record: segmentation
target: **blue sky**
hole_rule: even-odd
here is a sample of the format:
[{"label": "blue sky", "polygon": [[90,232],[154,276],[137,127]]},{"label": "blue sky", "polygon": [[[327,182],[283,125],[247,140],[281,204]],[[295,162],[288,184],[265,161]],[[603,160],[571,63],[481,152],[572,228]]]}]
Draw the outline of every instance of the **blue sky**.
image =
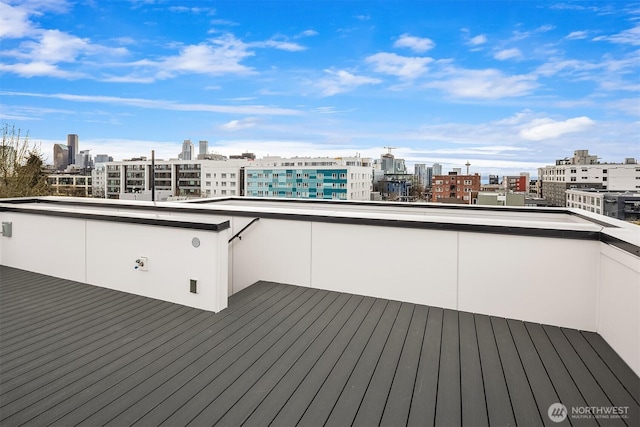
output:
[{"label": "blue sky", "polygon": [[588,149],[603,161],[620,162],[626,157],[640,157],[640,2],[439,1],[127,1],[1,0],[0,5],[0,120],[26,130],[50,160],[54,143],[65,142],[68,132],[80,135],[80,148],[122,159],[156,152],[156,158],[176,158],[185,139],[209,141],[210,151],[227,155],[249,150],[259,155],[337,156],[356,155],[378,158],[389,147],[410,164],[440,162],[445,170],[470,162],[472,172],[506,174],[527,171],[536,176],[537,168],[571,155],[575,149]]}]

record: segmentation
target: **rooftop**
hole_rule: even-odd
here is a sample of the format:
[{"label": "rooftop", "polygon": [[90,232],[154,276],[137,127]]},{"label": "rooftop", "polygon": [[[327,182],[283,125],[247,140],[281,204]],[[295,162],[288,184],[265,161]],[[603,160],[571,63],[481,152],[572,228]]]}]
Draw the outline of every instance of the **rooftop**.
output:
[{"label": "rooftop", "polygon": [[[552,402],[564,404],[571,418],[566,423],[637,425],[640,385],[640,228],[620,221],[575,209],[229,198],[173,203],[158,203],[50,197],[0,200],[0,424],[171,425],[196,424],[245,425],[326,425],[479,424],[487,425],[552,424],[547,412]],[[618,412],[628,418],[588,418],[584,408]]]},{"label": "rooftop", "polygon": [[[267,425],[462,425],[549,425],[548,408],[558,401],[569,407],[624,407],[624,418],[605,420],[612,425],[637,425],[640,398],[638,377],[597,333],[382,299],[261,281],[231,296],[228,309],[215,313],[7,267],[0,266],[1,329],[0,425]],[[596,420],[579,420],[586,425]]]}]

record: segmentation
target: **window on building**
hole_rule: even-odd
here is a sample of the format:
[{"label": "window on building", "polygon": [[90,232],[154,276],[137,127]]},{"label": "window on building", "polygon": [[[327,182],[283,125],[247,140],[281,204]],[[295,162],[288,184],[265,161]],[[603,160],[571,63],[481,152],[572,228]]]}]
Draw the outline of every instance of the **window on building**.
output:
[{"label": "window on building", "polygon": [[234,173],[230,173],[230,178],[236,178],[236,174]]},{"label": "window on building", "polygon": [[211,174],[210,173],[206,173],[205,176],[207,178],[211,178]]}]

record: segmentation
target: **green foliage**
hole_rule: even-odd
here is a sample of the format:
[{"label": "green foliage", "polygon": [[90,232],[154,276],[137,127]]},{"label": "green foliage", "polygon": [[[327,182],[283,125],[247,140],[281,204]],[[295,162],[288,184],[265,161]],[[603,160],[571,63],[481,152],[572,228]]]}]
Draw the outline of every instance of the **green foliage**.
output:
[{"label": "green foliage", "polygon": [[42,154],[38,146],[30,144],[27,135],[22,136],[20,129],[5,123],[2,127],[2,141],[0,147],[0,198],[42,196],[51,194],[51,189],[47,182],[47,178],[44,167]]}]

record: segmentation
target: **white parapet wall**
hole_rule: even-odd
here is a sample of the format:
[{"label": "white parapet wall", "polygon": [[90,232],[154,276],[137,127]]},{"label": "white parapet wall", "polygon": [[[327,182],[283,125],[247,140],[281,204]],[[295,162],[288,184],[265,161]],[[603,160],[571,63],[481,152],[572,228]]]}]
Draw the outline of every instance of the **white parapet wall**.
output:
[{"label": "white parapet wall", "polygon": [[[228,307],[228,227],[217,230],[195,228],[191,218],[181,218],[177,216],[115,214],[98,219],[83,218],[75,212],[73,217],[0,211],[0,221],[12,223],[12,237],[0,237],[0,264],[67,279],[216,312]],[[226,223],[226,219],[212,217],[207,224],[215,228]]]},{"label": "white parapet wall", "polygon": [[598,305],[597,316],[597,331],[618,353],[639,376],[640,374],[640,258],[634,256],[615,247],[602,243],[600,248],[599,261],[599,275],[597,294]]},{"label": "white parapet wall", "polygon": [[[541,232],[481,232],[413,227],[386,223],[382,226],[350,219],[333,221],[325,217],[320,221],[297,219],[288,212],[281,219],[263,218],[245,231],[243,240],[237,240],[230,246],[230,295],[261,279],[316,288],[410,302],[600,333],[636,373],[640,373],[640,257],[583,234],[597,236],[603,229],[602,224],[582,222],[572,217],[563,225],[544,217],[537,225]],[[237,232],[252,220],[244,215],[232,217],[232,233]],[[500,223],[502,218],[485,221],[492,226]],[[365,218],[371,219],[371,214],[360,214]],[[531,212],[528,226],[533,223]]]}]

